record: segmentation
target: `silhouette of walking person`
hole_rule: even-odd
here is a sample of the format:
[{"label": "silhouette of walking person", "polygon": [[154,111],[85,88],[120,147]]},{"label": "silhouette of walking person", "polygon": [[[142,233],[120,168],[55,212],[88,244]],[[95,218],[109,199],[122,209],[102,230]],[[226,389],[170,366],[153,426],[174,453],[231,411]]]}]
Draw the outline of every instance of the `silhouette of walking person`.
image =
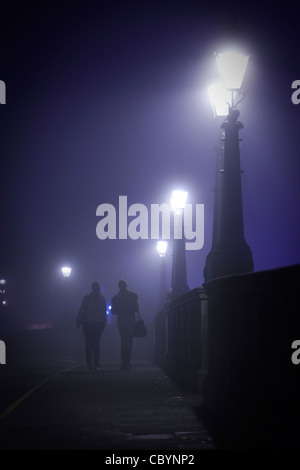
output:
[{"label": "silhouette of walking person", "polygon": [[82,328],[85,340],[85,350],[86,362],[88,370],[92,370],[99,371],[100,349],[100,339],[105,328],[107,319],[106,312],[107,305],[105,297],[100,292],[100,284],[97,282],[93,282],[91,286],[91,292],[84,297],[76,318],[76,325],[78,329],[82,326]]},{"label": "silhouette of walking person", "polygon": [[112,304],[111,313],[117,315],[117,323],[120,336],[121,346],[121,362],[122,360],[121,368],[125,370],[129,369],[131,356],[134,329],[136,322],[136,316],[135,314],[139,312],[138,298],[137,294],[128,290],[126,281],[120,280],[118,284],[119,288],[119,293],[112,298]]}]

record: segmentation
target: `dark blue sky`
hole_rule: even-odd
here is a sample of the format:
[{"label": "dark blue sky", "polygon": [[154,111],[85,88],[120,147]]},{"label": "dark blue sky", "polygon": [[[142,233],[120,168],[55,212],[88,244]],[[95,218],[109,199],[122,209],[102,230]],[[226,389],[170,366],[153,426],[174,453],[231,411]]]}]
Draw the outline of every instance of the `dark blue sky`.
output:
[{"label": "dark blue sky", "polygon": [[[12,305],[22,322],[51,320],[59,316],[63,280],[59,271],[62,264],[71,263],[73,270],[70,284],[74,314],[93,280],[101,281],[108,300],[116,293],[118,279],[126,278],[130,288],[139,294],[142,313],[149,319],[154,317],[158,297],[160,261],[153,240],[99,240],[96,236],[96,207],[105,202],[117,205],[118,195],[127,195],[129,204],[138,202],[144,204],[169,202],[171,191],[181,184],[189,193],[188,202],[205,205],[205,242],[202,250],[187,252],[188,284],[192,288],[202,284],[205,259],[211,247],[215,158],[213,146],[218,137],[220,122],[214,121],[207,95],[207,86],[218,76],[213,53],[226,35],[233,13],[237,16],[243,40],[251,54],[244,85],[247,95],[240,108],[243,123],[241,153],[243,196],[246,240],[251,247],[256,271],[299,263],[300,152],[299,133],[300,107],[291,103],[291,83],[300,77],[297,13],[295,7],[277,6],[262,2],[242,4],[163,0],[159,2],[52,2],[47,6],[30,2],[19,6],[2,1],[1,58],[0,77],[7,85],[7,105],[0,108],[1,132],[1,195],[2,203],[0,276],[8,279]],[[168,275],[171,283],[171,249],[167,257]]]}]

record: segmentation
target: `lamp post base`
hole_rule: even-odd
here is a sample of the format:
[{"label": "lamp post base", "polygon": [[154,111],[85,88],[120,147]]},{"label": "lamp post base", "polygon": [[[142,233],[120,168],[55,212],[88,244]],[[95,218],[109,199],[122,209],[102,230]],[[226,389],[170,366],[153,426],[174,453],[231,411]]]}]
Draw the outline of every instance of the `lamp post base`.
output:
[{"label": "lamp post base", "polygon": [[251,249],[245,242],[239,246],[235,246],[230,249],[219,249],[215,248],[211,250],[206,259],[206,262],[204,270],[204,276],[205,282],[208,282],[219,277],[249,272],[253,272],[254,266]]}]

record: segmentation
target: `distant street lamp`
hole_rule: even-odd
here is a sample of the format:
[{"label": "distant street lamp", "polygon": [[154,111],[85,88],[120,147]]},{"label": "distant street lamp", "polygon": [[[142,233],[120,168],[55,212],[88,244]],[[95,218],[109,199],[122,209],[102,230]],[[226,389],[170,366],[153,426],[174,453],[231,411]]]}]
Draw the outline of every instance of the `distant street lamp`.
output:
[{"label": "distant street lamp", "polygon": [[188,193],[184,191],[172,191],[171,207],[174,215],[174,230],[173,253],[172,280],[172,297],[174,298],[179,296],[188,291],[189,289],[187,282],[186,262],[185,245],[185,241],[183,227],[184,210]]},{"label": "distant street lamp", "polygon": [[62,267],[61,269],[63,276],[69,278],[72,270],[70,267],[64,266],[66,267]]},{"label": "distant street lamp", "polygon": [[70,277],[72,270],[72,268],[68,266],[65,266],[61,268],[61,271],[65,280],[64,291],[63,295],[64,299],[63,298],[64,308],[64,314],[63,319],[67,322],[69,319],[68,298],[69,296],[69,288],[68,284],[70,284],[67,282]]},{"label": "distant street lamp", "polygon": [[[245,98],[245,94],[241,88],[249,57],[238,52],[230,50],[226,52],[216,54],[218,67],[222,80],[223,85],[209,87],[209,92],[215,116],[221,116],[226,112],[227,116],[221,127],[224,134],[224,156],[222,148],[217,159],[216,186],[214,213],[214,224],[212,248],[207,257],[204,272],[205,283],[221,276],[253,271],[253,264],[252,253],[244,238],[244,230],[240,164],[239,131],[244,126],[238,121],[239,113],[237,105]],[[225,102],[228,111],[224,107]]]},{"label": "distant street lamp", "polygon": [[158,241],[156,246],[159,256],[163,259],[165,259],[166,251],[167,253],[168,242],[166,241]]},{"label": "distant street lamp", "polygon": [[166,267],[165,257],[167,251],[168,243],[169,242],[160,240],[161,241],[158,241],[156,245],[157,251],[161,259],[161,265],[160,286],[159,296],[158,307],[158,311],[162,310],[166,301],[167,289]]}]

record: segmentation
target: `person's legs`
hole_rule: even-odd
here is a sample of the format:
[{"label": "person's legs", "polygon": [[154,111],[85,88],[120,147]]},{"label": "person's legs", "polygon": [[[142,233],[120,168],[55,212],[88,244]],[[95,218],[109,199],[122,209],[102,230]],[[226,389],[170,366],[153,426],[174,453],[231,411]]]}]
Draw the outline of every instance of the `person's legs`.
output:
[{"label": "person's legs", "polygon": [[92,369],[92,361],[93,341],[93,333],[91,329],[88,325],[84,325],[83,327],[83,331],[85,339],[85,347],[86,363],[89,370]]},{"label": "person's legs", "polygon": [[122,322],[118,322],[118,328],[120,336],[121,355],[121,367],[124,368],[125,368],[125,361],[126,353],[126,349],[124,346],[125,343],[124,328],[122,324]]},{"label": "person's legs", "polygon": [[93,332],[93,344],[92,348],[93,356],[93,364],[95,369],[99,368],[100,354],[100,340],[105,327],[105,325],[101,323],[101,324],[95,326]]},{"label": "person's legs", "polygon": [[130,364],[133,336],[133,332],[135,321],[135,319],[131,317],[125,317],[123,318],[119,318],[118,326],[120,334],[121,344],[121,353],[122,369],[128,369]]}]

